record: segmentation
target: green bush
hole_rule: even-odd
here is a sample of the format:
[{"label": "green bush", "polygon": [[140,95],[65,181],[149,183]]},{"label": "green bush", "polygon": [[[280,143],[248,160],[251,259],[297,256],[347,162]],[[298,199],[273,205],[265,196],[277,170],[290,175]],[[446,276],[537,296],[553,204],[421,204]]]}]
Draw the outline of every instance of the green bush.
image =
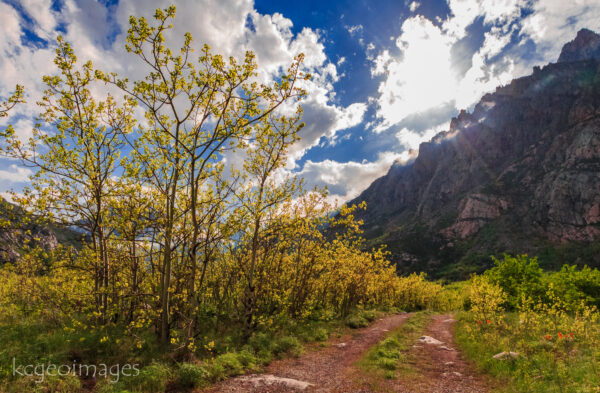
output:
[{"label": "green bush", "polygon": [[600,306],[600,271],[586,266],[579,270],[576,266],[564,265],[559,272],[544,273],[539,266],[536,258],[528,258],[526,254],[514,257],[505,254],[501,261],[494,258],[495,266],[483,274],[492,283],[499,286],[507,296],[507,310],[516,310],[524,296],[536,302],[548,304],[553,301],[548,296],[548,289],[552,288],[553,295],[559,298],[569,308],[575,310],[583,302],[589,305]]},{"label": "green bush", "polygon": [[582,301],[589,305],[594,305],[600,308],[600,271],[597,269],[591,269],[586,266],[579,270],[576,266],[564,265],[560,271],[548,275],[544,280],[545,286],[548,287],[552,285],[553,291],[558,297],[572,309],[576,308],[580,305]]},{"label": "green bush", "polygon": [[365,327],[369,325],[369,323],[365,318],[360,315],[351,315],[346,318],[345,323],[348,327],[355,329]]},{"label": "green bush", "polygon": [[197,388],[203,386],[207,381],[209,377],[208,371],[203,367],[199,365],[191,363],[182,363],[179,367],[177,371],[177,381],[179,386],[187,388]]},{"label": "green bush", "polygon": [[516,309],[523,294],[525,294],[534,299],[538,299],[543,295],[544,291],[542,280],[543,272],[539,266],[536,258],[530,258],[526,255],[519,255],[515,257],[505,254],[502,260],[491,257],[496,265],[483,274],[491,283],[499,286],[506,295],[508,309],[512,310]]},{"label": "green bush", "polygon": [[302,351],[302,345],[296,337],[287,336],[283,336],[275,339],[273,346],[273,351],[274,355],[279,356],[285,354],[289,354],[293,356],[299,356]]},{"label": "green bush", "polygon": [[377,312],[374,310],[361,310],[360,312],[363,318],[369,322],[373,322],[377,317]]},{"label": "green bush", "polygon": [[135,392],[146,393],[163,393],[165,390],[172,375],[172,370],[168,365],[160,363],[155,363],[143,368],[140,372],[138,376],[129,378],[123,381],[124,387]]},{"label": "green bush", "polygon": [[239,361],[245,369],[250,370],[255,370],[258,362],[256,357],[253,354],[246,350],[243,350],[237,354],[238,359]]},{"label": "green bush", "polygon": [[313,334],[312,338],[314,341],[318,341],[322,342],[327,340],[329,338],[329,334],[327,330],[323,328],[317,328],[313,331]]},{"label": "green bush", "polygon": [[213,381],[219,381],[229,377],[242,374],[244,371],[244,366],[240,358],[239,354],[234,352],[230,352],[218,356],[215,360],[210,366],[209,370],[210,376]]}]

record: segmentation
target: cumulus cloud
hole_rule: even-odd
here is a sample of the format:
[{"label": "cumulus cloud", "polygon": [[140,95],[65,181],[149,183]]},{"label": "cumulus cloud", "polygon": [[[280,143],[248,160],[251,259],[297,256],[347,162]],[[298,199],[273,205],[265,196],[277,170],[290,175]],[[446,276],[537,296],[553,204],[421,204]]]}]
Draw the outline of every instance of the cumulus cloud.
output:
[{"label": "cumulus cloud", "polygon": [[600,28],[600,2],[593,0],[575,0],[571,1],[555,0],[546,0],[533,3],[533,12],[523,20],[521,33],[524,38],[530,38],[535,44],[542,57],[554,60],[558,58],[561,49],[566,39],[572,39],[580,28],[588,28],[598,32]]},{"label": "cumulus cloud", "polygon": [[[564,1],[560,0],[448,0],[450,15],[444,20],[438,18],[436,23],[418,14],[403,21],[401,34],[395,39],[399,55],[395,56],[388,50],[382,50],[372,61],[372,76],[381,78],[376,101],[378,122],[374,123],[373,130],[379,132],[400,124],[409,117],[419,113],[426,113],[440,107],[452,105],[456,112],[460,109],[471,107],[482,95],[491,90],[529,72],[533,63],[554,61],[566,39],[574,37],[577,30],[585,27],[596,29],[600,26],[600,2],[593,0]],[[470,27],[478,21],[484,25],[485,31],[481,46],[473,50],[470,54],[461,47]],[[457,61],[451,55],[457,49],[470,58]],[[522,56],[528,50],[519,47],[527,44],[531,40],[535,46],[526,49],[535,52]],[[432,122],[420,131],[441,124]],[[419,5],[410,4],[411,11]]]},{"label": "cumulus cloud", "polygon": [[332,196],[331,198],[344,202],[356,197],[376,179],[384,175],[395,161],[403,158],[402,154],[387,151],[379,154],[378,159],[372,162],[358,162],[352,161],[343,163],[330,160],[326,160],[318,162],[308,161],[305,164],[303,170],[298,174],[305,178],[309,187],[326,185]]},{"label": "cumulus cloud", "polygon": [[421,132],[415,131],[407,128],[403,128],[396,134],[397,140],[398,138],[400,144],[408,151],[412,150],[417,151],[421,143],[431,140],[437,134],[442,131],[448,130],[450,122],[447,122],[442,124],[424,131],[425,132]]},{"label": "cumulus cloud", "polygon": [[397,39],[396,44],[403,54],[401,59],[393,59],[388,52],[383,52],[375,62],[374,74],[380,74],[385,72],[386,76],[379,86],[378,110],[377,115],[384,120],[375,131],[382,131],[390,126],[399,122],[411,114],[422,112],[442,105],[453,100],[457,85],[450,68],[451,59],[450,54],[451,42],[437,26],[423,16],[409,18],[403,23],[401,36]]},{"label": "cumulus cloud", "polygon": [[[255,53],[260,72],[260,81],[272,81],[293,62],[294,55],[305,53],[304,69],[315,77],[302,85],[308,91],[308,98],[304,104],[306,128],[303,133],[303,138],[292,150],[292,159],[297,159],[323,138],[334,140],[337,132],[360,123],[366,110],[366,104],[356,103],[345,107],[334,103],[335,92],[333,85],[339,78],[336,64],[328,60],[319,32],[306,27],[296,34],[292,32],[292,21],[279,13],[267,15],[256,12],[252,0],[174,0],[178,12],[172,33],[166,37],[169,45],[180,45],[184,33],[188,31],[193,35],[195,49],[207,42],[215,53],[241,58],[248,49]],[[106,71],[113,71],[131,79],[139,78],[142,67],[137,58],[125,52],[124,45],[129,15],[152,17],[155,8],[165,7],[164,2],[153,0],[141,2],[130,0],[119,1],[112,9],[95,0],[64,0],[59,13],[52,10],[52,0],[23,0],[19,9],[0,1],[0,72],[3,76],[0,81],[0,96],[7,96],[17,82],[25,85],[28,104],[19,106],[11,113],[12,117],[0,119],[0,127],[13,123],[19,136],[25,138],[29,135],[32,121],[38,110],[35,104],[41,98],[44,87],[40,76],[55,73],[54,59],[54,40],[59,33],[72,45],[80,59],[93,61],[95,66]],[[22,41],[26,30],[49,42],[47,46]],[[362,27],[355,26],[352,31],[360,31]],[[5,180],[14,178],[6,175]],[[340,58],[338,65],[344,63]]]},{"label": "cumulus cloud", "polygon": [[0,169],[0,181],[4,182],[8,182],[15,183],[24,182],[28,181],[28,177],[32,174],[31,170],[17,166],[16,164],[11,164],[5,169]]}]

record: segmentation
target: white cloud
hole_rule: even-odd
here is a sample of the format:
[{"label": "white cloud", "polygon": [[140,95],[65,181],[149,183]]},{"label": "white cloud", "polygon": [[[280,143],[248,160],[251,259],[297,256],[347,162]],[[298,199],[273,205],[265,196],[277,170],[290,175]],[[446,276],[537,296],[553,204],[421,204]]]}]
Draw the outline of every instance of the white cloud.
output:
[{"label": "white cloud", "polygon": [[35,31],[38,36],[45,39],[54,39],[54,31],[57,25],[56,14],[51,9],[51,0],[21,0],[20,3],[24,10],[33,20],[35,24]]},{"label": "white cloud", "polygon": [[418,151],[419,145],[423,142],[429,141],[430,140],[441,131],[445,131],[449,129],[450,122],[447,122],[431,128],[422,132],[415,131],[410,129],[406,128],[401,129],[396,135],[397,138],[402,146],[403,146],[409,151],[411,150]]},{"label": "white cloud", "polygon": [[533,12],[523,20],[521,33],[524,37],[531,38],[544,58],[556,61],[563,45],[566,41],[574,38],[577,31],[583,28],[588,28],[598,32],[600,28],[600,2],[596,0],[545,0],[536,2],[533,6]]},{"label": "white cloud", "polygon": [[13,183],[20,182],[24,182],[28,181],[28,177],[33,173],[29,169],[20,167],[15,164],[11,164],[8,168],[4,169],[0,169],[0,182],[9,182]]},{"label": "white cloud", "polygon": [[356,197],[376,179],[386,174],[392,164],[397,160],[403,158],[401,154],[387,151],[380,153],[377,160],[372,162],[358,162],[352,161],[343,163],[330,160],[326,160],[319,162],[307,161],[303,169],[299,174],[307,180],[307,186],[311,187],[315,185],[320,186],[328,186],[332,198],[344,202]]},{"label": "white cloud", "polygon": [[[403,22],[401,34],[395,40],[401,56],[394,56],[387,50],[383,50],[372,61],[372,76],[383,76],[379,86],[377,101],[377,122],[372,129],[377,132],[382,131],[416,113],[425,113],[436,108],[453,104],[456,110],[471,107],[482,95],[511,80],[530,72],[532,65],[542,59],[547,62],[555,60],[562,45],[582,27],[597,29],[600,24],[600,2],[593,0],[578,0],[574,1],[552,0],[535,1],[523,0],[448,0],[450,16],[436,24],[422,16],[413,16]],[[486,29],[481,47],[474,50],[465,70],[453,64],[452,53],[453,47],[466,36],[467,30],[480,17]],[[537,57],[531,52],[524,59],[523,50],[512,53],[508,49],[516,36],[524,43],[530,38],[536,45]],[[533,12],[521,20],[522,10],[532,5]]]},{"label": "white cloud", "polygon": [[410,3],[409,8],[411,12],[415,12],[420,6],[422,4],[418,3],[420,2],[414,1]]},{"label": "white cloud", "polygon": [[[313,79],[302,84],[309,94],[304,104],[306,128],[303,132],[304,138],[292,150],[293,159],[300,158],[307,149],[317,144],[322,137],[334,140],[337,132],[360,123],[366,110],[366,104],[357,103],[344,107],[334,103],[335,91],[333,85],[339,78],[336,64],[329,61],[319,32],[306,27],[296,34],[292,33],[292,21],[281,14],[263,15],[256,11],[252,0],[173,0],[178,10],[173,30],[166,38],[169,45],[180,45],[185,32],[189,31],[194,38],[195,49],[207,42],[215,53],[242,58],[247,50],[254,51],[260,72],[259,79],[264,82],[274,79],[292,63],[294,56],[301,52],[305,54],[304,70],[313,74]],[[3,76],[0,82],[0,96],[7,96],[16,83],[25,84],[28,103],[12,110],[10,119],[0,119],[0,126],[12,123],[20,136],[25,137],[30,134],[31,120],[39,110],[35,104],[41,98],[43,90],[42,76],[55,73],[53,40],[58,33],[56,29],[60,23],[66,28],[65,39],[71,43],[79,59],[92,60],[95,66],[106,71],[113,71],[130,79],[138,79],[143,68],[136,56],[125,53],[124,44],[130,14],[151,19],[156,8],[165,7],[164,2],[157,0],[140,2],[132,0],[119,1],[115,13],[116,20],[111,20],[107,8],[96,0],[65,0],[60,14],[51,11],[51,0],[24,0],[20,5],[34,22],[36,34],[52,43],[48,49],[21,45],[25,22],[11,5],[0,2],[0,72]],[[363,26],[353,26],[352,32],[360,32]],[[338,59],[338,66],[345,60]],[[112,34],[114,41],[108,40]]]},{"label": "white cloud", "polygon": [[452,73],[451,67],[451,55],[450,51],[452,42],[439,28],[423,16],[416,16],[405,21],[402,26],[402,34],[398,37],[396,44],[403,54],[401,59],[393,59],[388,52],[384,52],[376,58],[373,74],[378,75],[385,72],[386,76],[379,86],[378,110],[377,115],[384,120],[375,131],[381,131],[412,114],[423,112],[442,105],[454,99],[457,83]]},{"label": "white cloud", "polygon": [[310,96],[308,100],[303,103],[305,127],[301,131],[300,135],[302,139],[292,147],[290,156],[291,160],[289,167],[294,168],[293,162],[303,156],[309,148],[317,145],[323,136],[334,143],[337,132],[360,124],[363,120],[368,105],[361,103],[356,103],[345,108],[333,105],[323,105],[322,101],[326,99],[324,88]]},{"label": "white cloud", "polygon": [[360,25],[346,26],[345,25],[346,30],[351,34],[349,35],[354,35],[363,31],[363,26],[359,24]]}]

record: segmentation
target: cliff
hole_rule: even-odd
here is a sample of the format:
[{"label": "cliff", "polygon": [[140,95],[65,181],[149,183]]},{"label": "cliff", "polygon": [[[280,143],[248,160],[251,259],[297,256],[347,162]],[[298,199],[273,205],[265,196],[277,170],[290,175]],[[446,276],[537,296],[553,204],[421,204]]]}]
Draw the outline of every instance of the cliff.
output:
[{"label": "cliff", "polygon": [[437,276],[460,278],[489,266],[489,255],[507,251],[540,255],[542,264],[585,263],[600,266],[600,89],[600,36],[588,30],[581,30],[573,41],[565,45],[557,63],[535,68],[532,75],[517,79],[482,98],[471,113],[463,111],[451,121],[450,129],[437,135],[431,141],[421,144],[417,158],[405,165],[394,164],[386,175],[378,179],[353,202],[366,201],[368,206],[364,216],[366,237],[374,244],[387,244],[400,271],[425,271]]}]

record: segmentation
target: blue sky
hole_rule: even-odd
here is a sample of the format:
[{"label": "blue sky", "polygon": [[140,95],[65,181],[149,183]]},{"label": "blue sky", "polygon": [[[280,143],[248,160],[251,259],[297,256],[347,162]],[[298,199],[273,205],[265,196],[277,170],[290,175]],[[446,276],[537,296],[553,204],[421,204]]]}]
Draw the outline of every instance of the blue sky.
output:
[{"label": "blue sky", "polygon": [[[304,105],[306,126],[301,143],[294,147],[288,170],[304,177],[308,185],[328,186],[333,195],[345,200],[356,196],[376,178],[385,174],[392,163],[409,161],[417,153],[419,143],[446,129],[451,118],[461,109],[470,109],[482,95],[515,78],[529,73],[533,65],[555,61],[562,45],[584,27],[600,31],[600,2],[596,0],[441,0],[313,1],[293,2],[258,0],[173,0],[178,10],[174,36],[190,31],[198,44],[208,42],[215,52],[237,56],[249,49],[256,53],[263,80],[273,79],[300,50],[307,55],[305,66],[315,77],[307,87],[309,96]],[[41,76],[56,72],[52,63],[55,36],[62,33],[71,43],[81,59],[90,59],[100,68],[136,78],[139,67],[123,50],[128,15],[150,16],[155,8],[168,5],[159,0],[0,0],[0,96],[6,96],[17,83],[25,84],[29,103],[16,109],[8,119],[1,119],[0,128],[12,123],[23,139],[29,135],[37,109],[35,103],[42,91]],[[30,172],[12,161],[0,158],[0,192],[23,187]]]}]

